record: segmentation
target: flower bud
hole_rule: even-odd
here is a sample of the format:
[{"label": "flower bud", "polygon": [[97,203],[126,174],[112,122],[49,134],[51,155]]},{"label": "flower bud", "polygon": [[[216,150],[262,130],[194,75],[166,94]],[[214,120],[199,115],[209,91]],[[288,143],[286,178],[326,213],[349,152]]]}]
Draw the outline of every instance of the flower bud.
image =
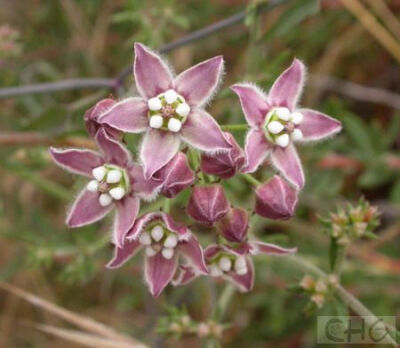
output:
[{"label": "flower bud", "polygon": [[209,225],[213,224],[224,216],[229,210],[229,203],[225,196],[222,186],[218,185],[209,186],[194,187],[187,208],[188,215],[198,222]]},{"label": "flower bud", "polygon": [[195,175],[189,166],[187,160],[186,155],[182,153],[178,153],[169,163],[157,172],[154,176],[155,180],[161,180],[163,184],[161,193],[165,196],[169,198],[173,197],[186,188],[191,185],[192,185],[195,180]]},{"label": "flower bud", "polygon": [[295,208],[298,200],[297,192],[282,179],[279,176],[275,175],[272,179],[256,188],[256,203],[255,212],[262,217],[279,220],[287,219],[294,215]]},{"label": "flower bud", "polygon": [[245,161],[245,157],[242,150],[237,143],[234,138],[230,133],[226,132],[224,134],[226,139],[232,146],[231,151],[221,153],[213,155],[204,154],[202,155],[200,167],[203,172],[210,175],[215,175],[223,179],[227,179],[235,175],[238,170],[242,167]]},{"label": "flower bud", "polygon": [[249,219],[247,212],[245,210],[237,208],[233,208],[217,223],[217,229],[222,236],[227,240],[231,242],[241,242],[246,236],[249,227],[248,223]]}]

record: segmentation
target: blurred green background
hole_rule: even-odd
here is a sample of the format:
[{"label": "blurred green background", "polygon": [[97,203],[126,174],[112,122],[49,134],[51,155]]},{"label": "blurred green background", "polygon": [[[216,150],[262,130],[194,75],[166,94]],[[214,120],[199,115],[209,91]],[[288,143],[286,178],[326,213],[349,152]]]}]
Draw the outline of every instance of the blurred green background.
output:
[{"label": "blurred green background", "polygon": [[[269,10],[258,14],[257,5],[265,6],[269,1],[212,0],[158,0],[41,0],[21,1],[0,0],[0,88],[58,81],[75,78],[114,78],[133,61],[133,42],[139,41],[155,49],[241,11],[245,11],[244,21],[165,54],[178,72],[204,59],[223,53],[226,63],[226,74],[222,89],[208,109],[223,124],[244,123],[238,100],[228,86],[239,81],[253,81],[266,89],[296,56],[308,66],[308,79],[301,105],[320,110],[341,120],[345,128],[340,135],[323,143],[302,147],[299,151],[305,169],[307,184],[301,195],[296,217],[286,222],[274,222],[254,217],[251,230],[261,239],[286,245],[298,245],[300,254],[327,271],[329,242],[317,220],[318,215],[324,216],[347,201],[354,202],[362,196],[381,209],[381,226],[377,229],[378,240],[358,241],[349,248],[349,258],[343,268],[343,284],[377,315],[400,315],[400,152],[400,1],[396,0],[311,0],[281,1]],[[185,306],[195,320],[206,320],[215,303],[215,297],[223,285],[201,279],[183,288],[170,288],[157,300],[151,298],[142,282],[141,257],[118,271],[105,270],[104,266],[113,253],[108,241],[111,220],[76,230],[68,230],[64,224],[65,210],[83,182],[52,164],[46,151],[49,145],[68,146],[91,146],[83,125],[83,112],[102,98],[110,96],[118,99],[135,93],[133,77],[129,75],[118,88],[86,88],[31,95],[3,97],[0,102],[0,278],[69,310],[92,318],[154,346],[200,347],[203,341],[192,335],[177,340],[157,334],[157,321],[169,305]],[[279,259],[257,257],[255,290],[247,295],[236,294],[227,312],[226,321],[231,323],[220,342],[228,347],[315,347],[316,316],[338,313],[340,304],[333,300],[310,315],[303,311],[310,299],[286,288],[300,281],[303,275]],[[40,331],[35,325],[41,323],[67,328],[71,327],[43,309],[35,309],[11,294],[0,290],[0,347],[79,347],[79,344]],[[224,183],[230,199],[244,207],[251,207],[254,199],[247,183],[238,177]],[[173,211],[180,216],[189,192],[185,190],[177,199]],[[125,140],[136,154],[138,138],[129,135]],[[203,231],[202,240],[209,241],[212,231]],[[244,133],[234,132],[236,138],[242,145]],[[267,169],[257,175],[260,180],[269,173]]]}]

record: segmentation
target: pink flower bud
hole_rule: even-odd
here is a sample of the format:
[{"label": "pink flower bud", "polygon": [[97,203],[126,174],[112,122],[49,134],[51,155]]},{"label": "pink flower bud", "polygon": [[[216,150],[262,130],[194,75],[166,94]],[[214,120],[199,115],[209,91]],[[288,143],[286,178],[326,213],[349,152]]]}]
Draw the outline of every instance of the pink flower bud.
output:
[{"label": "pink flower bud", "polygon": [[249,220],[247,212],[245,210],[237,208],[233,208],[218,222],[217,227],[218,230],[224,238],[231,242],[241,242],[246,236],[248,229],[248,220]]},{"label": "pink flower bud", "polygon": [[272,179],[261,185],[256,190],[256,203],[255,212],[262,217],[279,220],[287,219],[294,215],[295,208],[298,200],[297,191],[292,188],[289,184],[278,176],[276,174]]},{"label": "pink flower bud", "polygon": [[212,156],[207,154],[202,154],[201,165],[201,169],[204,173],[217,176],[223,179],[227,179],[235,175],[238,170],[243,166],[245,161],[245,157],[243,152],[232,135],[228,132],[224,132],[224,135],[228,142],[232,145],[232,149],[226,152],[216,154]]},{"label": "pink flower bud", "polygon": [[195,175],[189,166],[187,160],[186,156],[182,153],[178,153],[168,164],[157,172],[154,176],[155,179],[163,182],[162,190],[161,193],[167,197],[172,198],[187,187],[191,185],[195,180]]},{"label": "pink flower bud", "polygon": [[100,101],[90,109],[86,111],[84,116],[85,126],[89,134],[94,138],[99,128],[104,128],[106,132],[109,136],[118,140],[122,139],[122,133],[114,128],[113,128],[108,125],[99,123],[99,116],[100,116],[109,109],[116,104],[116,101],[110,98],[107,98]]},{"label": "pink flower bud", "polygon": [[224,216],[229,210],[229,203],[225,196],[222,186],[218,185],[211,186],[194,187],[187,208],[187,214],[200,223],[211,225]]}]

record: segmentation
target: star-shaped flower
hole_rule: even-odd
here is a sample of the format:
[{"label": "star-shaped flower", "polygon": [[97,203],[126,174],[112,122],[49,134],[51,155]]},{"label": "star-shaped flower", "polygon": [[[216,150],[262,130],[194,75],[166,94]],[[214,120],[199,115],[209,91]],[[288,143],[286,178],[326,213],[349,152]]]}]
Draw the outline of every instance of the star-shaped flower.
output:
[{"label": "star-shaped flower", "polygon": [[302,62],[295,59],[290,67],[277,78],[267,95],[254,85],[246,83],[236,84],[230,88],[239,96],[242,108],[247,122],[251,128],[246,137],[245,151],[247,162],[242,171],[252,173],[270,156],[272,163],[283,176],[297,189],[302,189],[305,181],[302,166],[294,146],[294,142],[314,142],[336,134],[342,129],[340,122],[320,112],[309,109],[298,108],[297,103],[304,85],[305,68]]},{"label": "star-shaped flower", "polygon": [[200,63],[179,74],[176,78],[170,69],[160,56],[140,43],[135,43],[134,75],[137,89],[141,96],[128,98],[118,103],[104,113],[100,118],[101,122],[124,132],[135,133],[145,133],[140,150],[140,158],[144,167],[145,177],[149,178],[157,171],[168,163],[179,150],[181,140],[199,150],[210,153],[216,153],[229,150],[232,146],[225,138],[219,126],[212,116],[205,111],[203,107],[215,92],[220,82],[223,71],[223,60],[220,55]]}]

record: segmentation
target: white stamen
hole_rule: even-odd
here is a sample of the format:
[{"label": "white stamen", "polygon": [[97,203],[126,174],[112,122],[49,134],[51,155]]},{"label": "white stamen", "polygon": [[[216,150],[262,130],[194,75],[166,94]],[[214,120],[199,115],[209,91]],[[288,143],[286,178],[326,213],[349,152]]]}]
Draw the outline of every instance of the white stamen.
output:
[{"label": "white stamen", "polygon": [[213,264],[210,267],[210,275],[213,277],[218,277],[222,275],[222,271],[221,270],[218,266],[219,265]]},{"label": "white stamen", "polygon": [[243,267],[245,268],[235,269],[235,270],[238,275],[242,275],[247,274],[248,270],[247,267]]},{"label": "white stamen", "polygon": [[284,128],[284,125],[277,121],[273,121],[268,124],[268,130],[273,134],[277,134],[281,132]]},{"label": "white stamen", "polygon": [[164,243],[164,246],[167,248],[173,248],[177,245],[178,241],[177,236],[174,234],[170,234],[166,239]]},{"label": "white stamen", "polygon": [[177,105],[176,112],[177,114],[182,117],[186,117],[189,113],[190,112],[190,108],[188,104],[184,103]]},{"label": "white stamen", "polygon": [[230,271],[231,267],[232,267],[232,263],[231,259],[225,256],[223,256],[219,261],[219,268],[224,271],[226,272]]},{"label": "white stamen", "polygon": [[151,242],[151,238],[148,232],[144,231],[145,232],[142,232],[139,238],[139,242],[143,245],[151,245],[152,241]]},{"label": "white stamen", "polygon": [[157,111],[161,109],[162,108],[162,104],[160,99],[157,97],[153,97],[155,98],[150,98],[148,101],[148,106],[151,111]]},{"label": "white stamen", "polygon": [[291,115],[291,119],[294,124],[297,125],[301,123],[303,119],[303,114],[299,112],[293,112]]},{"label": "white stamen", "polygon": [[155,115],[150,118],[150,122],[149,123],[151,128],[157,128],[155,129],[161,128],[163,124],[163,120],[162,116],[158,115]]},{"label": "white stamen", "polygon": [[168,129],[173,132],[179,132],[182,126],[182,124],[178,119],[172,118],[171,118],[168,123]]},{"label": "white stamen", "polygon": [[91,192],[95,192],[97,191],[99,186],[99,182],[96,180],[91,180],[87,185],[87,190]]},{"label": "white stamen", "polygon": [[163,228],[159,225],[156,226],[155,225],[151,231],[151,235],[153,239],[157,242],[159,242],[162,238],[164,234],[164,232]]},{"label": "white stamen", "polygon": [[289,142],[289,136],[288,134],[285,134],[278,136],[275,142],[276,142],[276,144],[284,148],[288,146]]},{"label": "white stamen", "polygon": [[174,254],[174,249],[170,248],[163,248],[162,251],[162,255],[165,259],[169,259],[168,260],[172,258]]},{"label": "white stamen", "polygon": [[147,246],[149,247],[146,247],[145,251],[147,256],[150,257],[155,256],[157,253],[156,249],[155,251],[151,246]]},{"label": "white stamen", "polygon": [[112,198],[109,194],[105,193],[104,193],[99,196],[99,204],[104,207],[108,206],[112,202]]},{"label": "white stamen", "polygon": [[110,190],[109,193],[112,198],[116,200],[119,200],[123,198],[125,194],[125,189],[121,187],[117,187]]},{"label": "white stamen", "polygon": [[290,112],[288,108],[284,107],[279,107],[274,110],[274,113],[281,119],[285,121],[288,121],[290,117]]},{"label": "white stamen", "polygon": [[121,171],[117,170],[113,169],[115,170],[111,170],[107,175],[107,180],[106,178],[107,183],[117,183],[121,180],[122,176],[122,175]]},{"label": "white stamen", "polygon": [[178,96],[176,92],[172,89],[169,90],[164,93],[164,95],[165,99],[168,104],[171,104],[176,101],[176,100]]},{"label": "white stamen", "polygon": [[243,256],[240,256],[236,258],[234,266],[236,271],[240,269],[245,268],[247,267],[246,260]]},{"label": "white stamen", "polygon": [[291,136],[292,140],[297,141],[302,139],[303,138],[303,134],[301,130],[300,129],[296,129],[292,132]]},{"label": "white stamen", "polygon": [[106,169],[102,166],[95,168],[92,170],[92,174],[97,181],[102,181],[104,178],[106,174]]}]

